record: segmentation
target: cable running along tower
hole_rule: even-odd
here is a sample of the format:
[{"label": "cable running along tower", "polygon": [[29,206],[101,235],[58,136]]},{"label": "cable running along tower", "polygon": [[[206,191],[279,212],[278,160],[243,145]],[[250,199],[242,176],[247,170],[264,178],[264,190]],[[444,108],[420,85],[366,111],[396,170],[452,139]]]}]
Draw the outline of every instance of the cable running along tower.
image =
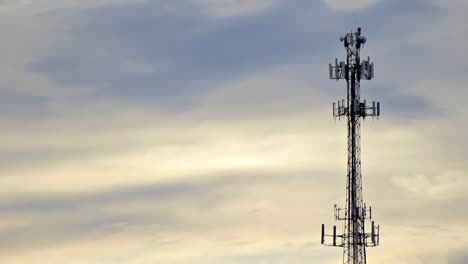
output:
[{"label": "cable running along tower", "polygon": [[[371,80],[374,76],[374,66],[369,57],[365,60],[360,59],[360,48],[366,43],[366,39],[361,32],[361,28],[357,28],[357,32],[351,32],[340,38],[346,50],[346,61],[339,62],[336,58],[334,65],[329,64],[329,73],[330,79],[338,80],[345,79],[347,83],[347,99],[333,103],[333,116],[340,119],[345,117],[347,121],[348,149],[346,196],[346,203],[344,208],[340,208],[335,205],[334,213],[336,221],[343,221],[343,227],[342,234],[337,234],[336,226],[334,226],[332,235],[325,234],[325,225],[322,225],[321,243],[326,246],[343,247],[343,264],[366,264],[366,248],[379,246],[379,226],[376,226],[372,220],[372,207],[367,208],[363,200],[361,166],[361,137],[360,132],[361,118],[380,116],[380,103],[376,101],[367,106],[366,100],[360,101],[360,80]],[[365,225],[366,221],[370,221],[371,227],[366,229]]]}]

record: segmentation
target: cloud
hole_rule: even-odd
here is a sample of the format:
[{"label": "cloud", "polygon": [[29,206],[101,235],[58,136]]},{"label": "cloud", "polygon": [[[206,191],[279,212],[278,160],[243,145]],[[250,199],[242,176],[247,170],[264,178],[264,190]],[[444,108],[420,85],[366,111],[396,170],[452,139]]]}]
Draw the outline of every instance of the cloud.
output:
[{"label": "cloud", "polygon": [[[85,2],[78,0],[61,1],[55,0],[6,0],[1,2],[0,11],[2,15],[2,19],[9,21],[18,21],[19,18],[29,18],[59,11],[66,9],[81,9],[102,7],[115,5],[128,4],[129,0],[100,0],[89,2],[90,1]],[[151,0],[138,0],[136,1],[132,1],[132,3],[148,2]]]},{"label": "cloud", "polygon": [[[339,141],[332,143],[331,134],[316,129],[316,139],[310,136],[307,128],[301,129],[294,128],[284,129],[283,125],[296,126],[301,124],[304,117],[289,115],[281,119],[268,119],[262,122],[254,121],[235,121],[231,119],[231,123],[203,120],[199,123],[183,118],[179,122],[158,120],[161,127],[147,126],[136,129],[129,127],[121,127],[118,132],[111,130],[99,130],[92,134],[82,132],[86,128],[81,128],[75,132],[65,131],[59,133],[43,132],[41,141],[28,140],[29,135],[9,137],[15,141],[25,140],[23,144],[11,144],[8,139],[2,144],[7,148],[10,160],[6,164],[2,183],[13,186],[23,186],[23,191],[74,191],[122,185],[173,179],[182,177],[186,178],[210,172],[218,172],[233,170],[254,169],[270,171],[280,171],[305,168],[313,164],[317,167],[324,167],[334,164],[336,160],[327,158],[325,153],[338,147]],[[309,148],[321,153],[314,158],[307,154]],[[121,171],[131,171],[137,178],[129,178]],[[36,181],[34,185],[25,184],[32,180]],[[94,185],[88,185],[91,180]],[[21,191],[16,187],[15,192]],[[328,122],[331,127],[333,122]]]},{"label": "cloud", "polygon": [[[117,244],[127,241],[133,241],[135,248],[127,244],[117,253],[118,259],[124,260],[130,255],[139,258],[151,257],[161,261],[173,260],[177,263],[184,263],[187,258],[215,260],[223,259],[227,262],[239,259],[238,255],[255,255],[261,252],[271,252],[279,250],[297,259],[303,254],[316,254],[309,251],[312,246],[304,247],[310,240],[309,236],[304,235],[303,225],[317,220],[316,216],[319,212],[307,212],[301,209],[309,199],[317,195],[308,191],[311,184],[327,184],[317,177],[309,177],[311,172],[289,175],[268,173],[263,175],[246,171],[238,174],[211,177],[199,180],[194,178],[175,183],[111,190],[97,194],[63,195],[48,198],[31,196],[27,199],[3,201],[0,209],[4,218],[19,217],[26,219],[37,219],[2,235],[9,240],[8,245],[3,245],[2,255],[8,260],[13,251],[24,248],[30,248],[29,254],[22,254],[25,261],[39,252],[49,255],[49,249],[55,248],[60,252],[51,259],[76,250],[87,252],[79,259],[91,261],[97,255],[106,254]],[[97,251],[81,245],[87,241],[96,241]],[[282,237],[286,234],[295,237],[287,247]],[[289,188],[295,189],[295,195],[289,196]],[[217,249],[214,254],[209,254],[213,249]],[[27,234],[37,234],[32,238]],[[318,246],[316,241],[312,248]],[[139,250],[146,248],[151,250]]]},{"label": "cloud", "polygon": [[465,263],[468,261],[468,256],[467,251],[468,250],[464,249],[463,250],[453,255],[455,255],[448,262],[458,264]]},{"label": "cloud", "polygon": [[465,171],[456,171],[452,172],[449,172],[439,175],[434,176],[418,175],[411,177],[395,177],[393,182],[405,189],[418,195],[426,196],[426,198],[439,200],[450,200],[464,198],[465,194],[464,190],[468,184],[465,180]]},{"label": "cloud", "polygon": [[379,1],[375,0],[352,0],[348,1],[338,0],[324,0],[328,7],[333,9],[335,10],[346,11],[350,11],[362,9],[373,5],[377,3]]},{"label": "cloud", "polygon": [[[186,102],[191,96],[210,91],[225,81],[241,79],[263,68],[270,67],[299,58],[311,43],[320,47],[326,47],[325,43],[315,40],[321,35],[307,36],[294,30],[295,22],[292,16],[296,9],[291,7],[284,9],[274,8],[268,13],[220,22],[214,22],[205,15],[203,5],[166,3],[157,5],[145,4],[127,6],[108,9],[102,8],[84,12],[72,12],[69,16],[82,19],[64,19],[73,25],[73,31],[65,33],[64,39],[81,40],[55,43],[56,49],[45,54],[43,58],[33,63],[32,70],[63,86],[74,85],[87,87],[88,97],[95,98],[109,98],[130,101],[140,104],[157,102],[167,107],[174,105],[180,106],[181,97],[190,107],[190,101]],[[121,22],[119,27],[114,27],[115,18]],[[278,21],[273,14],[283,18]]]},{"label": "cloud", "polygon": [[[330,102],[344,97],[344,84],[327,81],[327,64],[336,56],[342,57],[344,51],[338,39],[354,16],[352,12],[337,12],[337,2],[325,2],[297,1],[152,1],[50,1],[8,1],[3,4],[2,29],[5,37],[2,46],[0,67],[2,71],[0,155],[1,172],[0,235],[6,239],[0,246],[0,254],[4,263],[31,263],[40,258],[55,263],[305,263],[333,263],[341,258],[341,251],[319,248],[320,223],[332,224],[332,206],[344,200],[346,165],[346,123],[331,118]],[[461,255],[468,242],[457,228],[466,228],[465,196],[466,148],[465,136],[467,112],[460,98],[465,98],[466,68],[463,64],[465,36],[463,26],[465,5],[460,2],[409,1],[349,2],[339,5],[349,11],[366,10],[358,18],[369,41],[362,51],[376,62],[376,80],[362,84],[362,98],[382,101],[383,115],[378,123],[367,119],[362,126],[364,194],[383,230],[382,247],[369,251],[370,263],[448,263]],[[433,245],[426,242],[429,236],[435,237]]]},{"label": "cloud", "polygon": [[256,0],[252,1],[246,0],[223,0],[219,1],[213,0],[203,0],[201,1],[194,1],[193,0],[194,4],[200,5],[207,9],[211,15],[217,18],[226,18],[238,16],[243,16],[256,14],[260,12],[265,11],[275,6],[278,1],[274,0],[273,1],[261,0]]}]

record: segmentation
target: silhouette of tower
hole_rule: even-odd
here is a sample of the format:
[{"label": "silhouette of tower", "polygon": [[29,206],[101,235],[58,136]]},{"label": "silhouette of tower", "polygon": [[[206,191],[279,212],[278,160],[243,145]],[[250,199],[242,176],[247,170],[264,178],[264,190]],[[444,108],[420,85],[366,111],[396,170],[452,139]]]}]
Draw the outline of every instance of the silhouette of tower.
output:
[{"label": "silhouette of tower", "polygon": [[[335,220],[343,222],[342,234],[337,234],[336,226],[332,227],[334,232],[330,235],[325,234],[325,225],[322,225],[321,243],[326,246],[343,247],[343,264],[366,264],[366,247],[379,246],[380,227],[375,225],[372,219],[372,207],[367,208],[363,200],[361,165],[361,135],[360,131],[361,119],[380,116],[380,102],[373,102],[368,106],[366,100],[360,101],[360,79],[371,80],[374,76],[374,66],[369,57],[365,60],[361,60],[360,49],[366,43],[366,39],[361,32],[361,28],[357,28],[357,32],[351,32],[340,38],[346,50],[346,61],[339,62],[335,58],[335,65],[329,64],[330,79],[340,80],[345,79],[347,83],[347,99],[333,103],[333,116],[340,119],[345,117],[347,121],[348,152],[346,194],[346,203],[344,208],[340,208],[335,205]],[[370,231],[366,232],[365,224],[368,220],[371,224]]]}]

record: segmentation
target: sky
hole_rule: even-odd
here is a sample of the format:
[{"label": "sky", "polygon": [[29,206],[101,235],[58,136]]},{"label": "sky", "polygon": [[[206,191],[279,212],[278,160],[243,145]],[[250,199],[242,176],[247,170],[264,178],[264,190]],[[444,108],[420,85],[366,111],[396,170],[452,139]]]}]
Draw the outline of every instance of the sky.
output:
[{"label": "sky", "polygon": [[370,56],[375,64],[375,79],[361,83],[361,98],[381,101],[381,117],[377,120],[367,119],[362,126],[362,167],[365,202],[373,207],[373,218],[381,227],[381,246],[367,250],[368,263],[391,264],[460,264],[468,262],[468,209],[468,171],[467,110],[465,106],[468,77],[467,26],[468,2],[462,0],[96,0],[1,0],[0,5],[0,71],[0,261],[5,264],[47,263],[92,264],[193,264],[272,264],[339,263],[342,259],[342,249],[320,246],[321,223],[334,226],[333,205],[344,206],[346,166],[346,123],[332,118],[331,103],[345,97],[345,83],[328,80],[328,63],[346,55],[339,37],[360,26],[368,39],[361,56]]}]

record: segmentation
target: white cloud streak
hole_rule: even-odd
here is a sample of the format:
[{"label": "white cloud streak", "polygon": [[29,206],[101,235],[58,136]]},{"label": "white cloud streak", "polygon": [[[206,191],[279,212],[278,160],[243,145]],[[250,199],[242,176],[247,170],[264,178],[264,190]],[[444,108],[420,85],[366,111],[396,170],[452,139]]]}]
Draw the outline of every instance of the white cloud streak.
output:
[{"label": "white cloud streak", "polygon": [[[47,73],[37,71],[33,66],[39,61],[82,43],[83,17],[89,18],[88,10],[124,4],[131,6],[135,1],[4,1],[0,6],[6,37],[0,67],[4,73],[4,94],[15,93],[43,99],[46,110],[39,119],[28,112],[20,114],[15,127],[1,132],[0,142],[4,163],[1,174],[0,234],[5,242],[0,244],[1,263],[34,263],[39,259],[47,259],[48,263],[255,263],[336,263],[342,252],[319,248],[318,241],[320,223],[331,224],[333,204],[343,201],[346,151],[345,124],[333,124],[327,102],[336,99],[319,78],[310,72],[320,61],[321,52],[302,55],[300,60],[283,62],[215,83],[212,89],[185,96],[190,106],[179,112],[169,111],[157,103],[151,106],[136,104],[123,97],[114,98],[115,89],[97,98],[91,97],[102,89],[98,82],[66,83],[66,87]],[[415,22],[416,30],[401,33],[401,38],[387,39],[385,33],[379,34],[375,57],[383,64],[389,60],[406,62],[425,58],[397,56],[399,44],[428,48],[443,65],[461,67],[459,75],[428,66],[424,72],[403,75],[406,69],[382,68],[379,78],[385,79],[385,71],[394,72],[411,81],[407,87],[395,82],[388,93],[405,91],[416,98],[423,97],[442,112],[421,117],[384,116],[379,123],[366,122],[363,127],[363,171],[366,195],[383,227],[382,246],[367,253],[372,263],[448,263],[468,246],[468,241],[459,230],[465,228],[466,180],[466,111],[461,100],[467,92],[461,88],[466,79],[463,63],[468,56],[462,47],[466,41],[463,26],[465,5],[459,1],[437,4],[447,12],[437,25],[428,29]],[[210,26],[183,39],[191,44],[212,29],[218,36],[226,25],[236,24],[252,15],[269,14],[281,1],[206,1],[179,1],[195,13],[205,15]],[[173,66],[169,59],[157,64],[133,56],[126,45],[115,41],[109,51],[95,45],[92,62],[107,65],[108,69],[131,76],[156,75]],[[329,8],[352,10],[376,7],[385,1],[338,2],[328,1]],[[107,22],[121,29],[120,19],[111,17]],[[71,62],[84,54],[71,50]],[[92,36],[108,44],[107,34]],[[306,21],[300,18],[281,17],[282,21]],[[124,35],[140,29],[135,27],[118,33]],[[396,106],[382,102],[389,112]],[[432,14],[418,14],[419,18],[428,19]],[[445,43],[449,46],[449,52],[439,49]],[[151,6],[162,2],[140,1]],[[5,115],[2,121],[9,122],[15,119]],[[434,243],[427,243],[428,236],[435,237]],[[200,81],[210,76],[197,76]],[[327,77],[324,63],[323,78]],[[447,115],[453,110],[457,116]]]}]

